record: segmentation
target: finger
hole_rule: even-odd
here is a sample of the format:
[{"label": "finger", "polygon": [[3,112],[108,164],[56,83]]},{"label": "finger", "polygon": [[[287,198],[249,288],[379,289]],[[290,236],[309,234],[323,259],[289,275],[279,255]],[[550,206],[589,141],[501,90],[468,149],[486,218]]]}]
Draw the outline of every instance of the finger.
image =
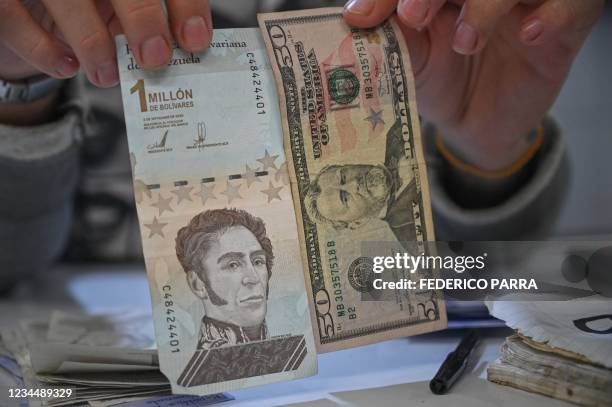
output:
[{"label": "finger", "polygon": [[170,18],[170,24],[175,38],[178,42],[181,48],[191,52],[197,52],[207,48],[212,37],[212,19],[211,12],[208,0],[167,0],[167,5]]},{"label": "finger", "polygon": [[400,0],[397,10],[398,15],[402,22],[409,27],[417,29],[421,29],[430,23],[441,8],[446,2],[446,0]]},{"label": "finger", "polygon": [[464,4],[458,20],[453,40],[453,49],[458,53],[465,55],[469,55],[474,54],[482,50],[491,34],[494,30],[500,18],[509,13],[512,8],[518,4],[521,0],[466,0]]},{"label": "finger", "polygon": [[425,30],[418,31],[401,24],[408,47],[414,74],[417,99],[419,107],[419,112],[425,119],[433,122],[440,123],[448,121],[450,113],[456,110],[455,100],[447,96],[460,91],[465,82],[462,76],[466,68],[465,57],[454,52],[451,47],[455,24],[459,15],[459,8],[454,5],[446,4],[437,14]]},{"label": "finger", "polygon": [[345,6],[343,13],[346,22],[353,27],[367,28],[373,27],[381,23],[389,17],[395,11],[398,1],[396,0],[350,0]]},{"label": "finger", "polygon": [[521,26],[519,35],[521,40],[528,45],[540,45],[554,39],[557,39],[563,36],[575,41],[583,41],[590,29],[595,24],[602,12],[605,0],[585,0],[581,1],[563,0],[552,0],[547,1],[526,17]]},{"label": "finger", "polygon": [[158,0],[111,0],[129,42],[138,62],[144,69],[155,69],[166,65],[171,57],[171,35],[167,19]]},{"label": "finger", "polygon": [[123,33],[123,29],[119,20],[118,17],[114,16],[109,22],[107,26],[110,33],[113,38],[122,33]]},{"label": "finger", "polygon": [[114,40],[115,37],[123,32],[120,22],[110,1],[111,0],[95,0],[96,7],[100,16],[111,36]]},{"label": "finger", "polygon": [[74,55],[65,51],[59,42],[54,39],[50,34],[42,29],[32,18],[28,11],[23,8],[18,0],[0,0],[0,40],[15,54],[40,71],[56,78],[66,78],[74,76],[78,72],[79,64]]},{"label": "finger", "polygon": [[429,37],[426,32],[419,31],[402,23],[399,24],[409,50],[409,54],[413,73],[417,82],[420,75],[423,71],[428,61],[428,58],[430,46],[430,42]]},{"label": "finger", "polygon": [[115,49],[113,41],[104,22],[101,18],[95,5],[91,0],[43,0],[45,6],[59,28],[65,40],[75,53],[84,68],[88,78],[95,86],[106,87],[117,85],[119,76],[115,54]]},{"label": "finger", "polygon": [[[434,68],[445,69],[449,66],[449,60],[447,56],[449,54],[455,64],[455,57],[459,57],[456,53],[452,52],[451,46],[455,23],[459,15],[459,7],[450,3],[462,0],[443,1],[445,2],[435,13],[431,10],[432,17],[428,17],[430,21],[427,26],[427,30],[423,30],[411,27],[403,22],[403,18],[398,15],[399,24],[402,31],[410,52],[410,56],[417,87],[417,89],[425,77],[430,77],[431,73]],[[440,75],[436,71],[435,75]]]}]

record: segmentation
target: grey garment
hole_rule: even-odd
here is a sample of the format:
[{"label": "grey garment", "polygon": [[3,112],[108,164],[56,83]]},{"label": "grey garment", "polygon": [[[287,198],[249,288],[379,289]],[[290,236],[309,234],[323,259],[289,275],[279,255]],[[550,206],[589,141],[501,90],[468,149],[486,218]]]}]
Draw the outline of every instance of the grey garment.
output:
[{"label": "grey garment", "polygon": [[[546,238],[555,223],[569,188],[569,163],[561,131],[552,119],[546,118],[544,122],[544,140],[539,152],[529,165],[520,173],[502,183],[488,185],[481,180],[477,182],[454,169],[438,154],[434,144],[435,130],[432,126],[426,126],[424,132],[425,149],[436,237],[437,241],[496,241],[519,240],[540,240]],[[482,207],[478,202],[495,202]]]},{"label": "grey garment", "polygon": [[83,110],[74,103],[66,103],[59,107],[57,120],[40,126],[24,127],[9,126],[0,124],[0,207],[0,290],[9,287],[16,282],[48,267],[62,251],[69,236],[73,199],[79,176],[79,144],[82,137],[81,125],[83,118]]}]

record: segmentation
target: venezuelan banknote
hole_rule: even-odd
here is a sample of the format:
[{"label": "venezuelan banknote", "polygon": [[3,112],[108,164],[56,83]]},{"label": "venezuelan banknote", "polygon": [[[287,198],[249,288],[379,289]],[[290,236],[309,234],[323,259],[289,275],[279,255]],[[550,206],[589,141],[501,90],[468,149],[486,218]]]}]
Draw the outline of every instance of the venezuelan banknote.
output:
[{"label": "venezuelan banknote", "polygon": [[[371,283],[374,278],[371,254],[386,255],[407,251],[417,255],[426,251],[426,241],[434,241],[427,177],[421,142],[413,79],[408,52],[398,27],[393,20],[371,30],[353,29],[344,23],[340,8],[321,9],[259,15],[259,23],[275,75],[280,101],[288,168],[291,179],[302,253],[305,266],[311,314],[318,350],[322,352],[446,328],[445,305],[436,291],[397,291],[382,302]],[[421,278],[425,270],[406,278]],[[376,251],[375,247],[384,248],[387,252]]]},{"label": "venezuelan banknote", "polygon": [[188,54],[176,48],[167,69],[154,72],[140,70],[124,38],[119,38],[117,44],[125,115],[132,162],[135,194],[152,300],[154,322],[161,370],[168,378],[175,393],[207,394],[308,376],[316,373],[316,351],[311,327],[289,179],[283,145],[279,107],[272,72],[258,29],[215,30],[210,49],[204,54]]}]

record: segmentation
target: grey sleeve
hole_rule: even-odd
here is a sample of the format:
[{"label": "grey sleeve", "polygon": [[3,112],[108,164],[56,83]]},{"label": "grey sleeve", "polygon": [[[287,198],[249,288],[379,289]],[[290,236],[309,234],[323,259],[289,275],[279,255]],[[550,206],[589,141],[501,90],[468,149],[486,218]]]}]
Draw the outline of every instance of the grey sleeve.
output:
[{"label": "grey sleeve", "polygon": [[544,121],[544,141],[538,153],[526,168],[518,175],[504,184],[490,185],[469,179],[450,166],[438,153],[433,142],[435,130],[432,126],[425,126],[424,137],[434,223],[437,241],[539,240],[549,233],[556,220],[568,188],[569,172],[569,164],[562,135],[556,123],[547,117]]},{"label": "grey sleeve", "polygon": [[81,137],[81,109],[71,102],[58,109],[58,114],[55,120],[40,126],[22,127],[0,125],[0,219],[0,290],[10,287],[13,283],[47,267],[61,254],[69,234],[73,200],[79,176],[79,141]]}]

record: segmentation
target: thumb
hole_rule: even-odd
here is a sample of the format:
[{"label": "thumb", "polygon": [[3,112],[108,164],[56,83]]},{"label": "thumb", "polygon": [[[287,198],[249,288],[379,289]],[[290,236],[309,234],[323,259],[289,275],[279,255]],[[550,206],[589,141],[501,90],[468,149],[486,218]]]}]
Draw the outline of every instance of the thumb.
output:
[{"label": "thumb", "polygon": [[362,28],[370,28],[378,25],[387,19],[396,9],[398,0],[350,0],[345,6],[343,14],[346,22],[352,26]]}]

